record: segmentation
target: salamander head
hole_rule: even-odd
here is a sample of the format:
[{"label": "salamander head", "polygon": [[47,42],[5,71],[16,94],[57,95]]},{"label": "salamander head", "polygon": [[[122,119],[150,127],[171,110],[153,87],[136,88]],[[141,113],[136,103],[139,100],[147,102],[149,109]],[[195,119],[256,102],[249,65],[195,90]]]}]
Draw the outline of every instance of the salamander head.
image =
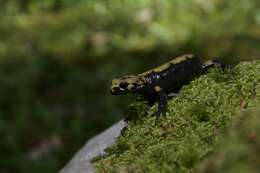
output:
[{"label": "salamander head", "polygon": [[144,81],[143,77],[139,76],[132,75],[128,75],[117,79],[113,79],[111,82],[111,86],[110,90],[113,95],[117,95],[129,93],[134,93],[143,88],[144,86]]}]

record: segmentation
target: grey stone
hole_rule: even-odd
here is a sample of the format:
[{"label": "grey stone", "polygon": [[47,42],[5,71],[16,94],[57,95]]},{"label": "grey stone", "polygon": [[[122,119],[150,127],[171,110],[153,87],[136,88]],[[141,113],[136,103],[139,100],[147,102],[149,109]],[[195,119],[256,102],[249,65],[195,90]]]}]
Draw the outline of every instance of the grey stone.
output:
[{"label": "grey stone", "polygon": [[94,167],[91,161],[93,158],[103,153],[104,153],[104,149],[114,144],[122,129],[127,126],[126,122],[122,120],[120,121],[109,128],[95,137],[89,140],[72,159],[60,172],[61,173],[94,173]]}]

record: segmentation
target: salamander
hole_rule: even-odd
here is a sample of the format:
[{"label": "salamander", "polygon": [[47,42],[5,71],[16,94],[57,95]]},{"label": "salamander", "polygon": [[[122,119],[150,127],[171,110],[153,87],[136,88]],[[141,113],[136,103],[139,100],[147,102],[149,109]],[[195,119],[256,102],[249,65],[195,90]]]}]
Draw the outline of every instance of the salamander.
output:
[{"label": "salamander", "polygon": [[167,102],[169,95],[177,95],[182,86],[187,84],[194,79],[194,78],[206,73],[209,69],[217,65],[221,68],[225,68],[228,66],[216,60],[210,60],[202,63],[199,57],[191,54],[186,54],[173,59],[170,61],[158,67],[152,69],[143,73],[135,75],[127,75],[120,78],[114,79],[111,82],[111,86],[110,90],[113,95],[119,95],[129,93],[134,93],[142,95],[144,99],[148,101],[148,103],[153,104],[158,101],[158,111],[154,114],[158,117],[166,112]]}]

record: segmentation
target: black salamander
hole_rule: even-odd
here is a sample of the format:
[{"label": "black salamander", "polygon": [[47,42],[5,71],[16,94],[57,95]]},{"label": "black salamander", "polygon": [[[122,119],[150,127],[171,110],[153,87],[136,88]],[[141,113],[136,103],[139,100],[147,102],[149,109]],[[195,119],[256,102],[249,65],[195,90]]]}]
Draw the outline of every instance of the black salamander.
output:
[{"label": "black salamander", "polygon": [[210,60],[202,63],[198,57],[193,55],[187,54],[176,58],[160,66],[146,72],[136,75],[127,75],[117,79],[113,79],[111,83],[111,93],[114,95],[119,95],[129,93],[133,93],[140,94],[151,104],[158,102],[158,112],[156,112],[156,116],[158,117],[166,112],[167,101],[168,95],[177,95],[182,86],[187,84],[196,77],[207,72],[209,68],[211,68],[217,65],[222,68],[226,68],[227,66],[215,60]]}]

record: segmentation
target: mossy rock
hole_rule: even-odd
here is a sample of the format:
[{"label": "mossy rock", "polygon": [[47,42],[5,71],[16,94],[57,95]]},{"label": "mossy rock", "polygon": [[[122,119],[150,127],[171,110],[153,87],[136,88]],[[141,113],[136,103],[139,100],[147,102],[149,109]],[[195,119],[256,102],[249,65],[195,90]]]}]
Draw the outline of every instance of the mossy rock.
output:
[{"label": "mossy rock", "polygon": [[118,140],[116,144],[106,150],[107,154],[94,160],[98,172],[115,173],[113,172],[134,173],[153,173],[194,172],[201,169],[196,168],[214,154],[219,147],[219,142],[223,139],[222,135],[232,126],[232,122],[242,116],[237,116],[237,112],[250,108],[256,107],[260,99],[260,61],[254,62],[244,62],[239,64],[234,68],[223,71],[217,68],[211,70],[208,74],[204,75],[193,81],[182,89],[179,96],[169,100],[167,114],[157,119],[152,115],[157,109],[156,105],[150,108],[143,102],[136,102],[133,107],[132,117],[136,117],[129,120],[129,127]]},{"label": "mossy rock", "polygon": [[205,173],[255,173],[259,172],[260,168],[260,157],[259,159],[260,151],[260,109],[260,108],[243,111],[234,118],[232,127],[231,127],[219,142],[219,146],[214,154],[205,160],[196,167],[196,172]]}]

